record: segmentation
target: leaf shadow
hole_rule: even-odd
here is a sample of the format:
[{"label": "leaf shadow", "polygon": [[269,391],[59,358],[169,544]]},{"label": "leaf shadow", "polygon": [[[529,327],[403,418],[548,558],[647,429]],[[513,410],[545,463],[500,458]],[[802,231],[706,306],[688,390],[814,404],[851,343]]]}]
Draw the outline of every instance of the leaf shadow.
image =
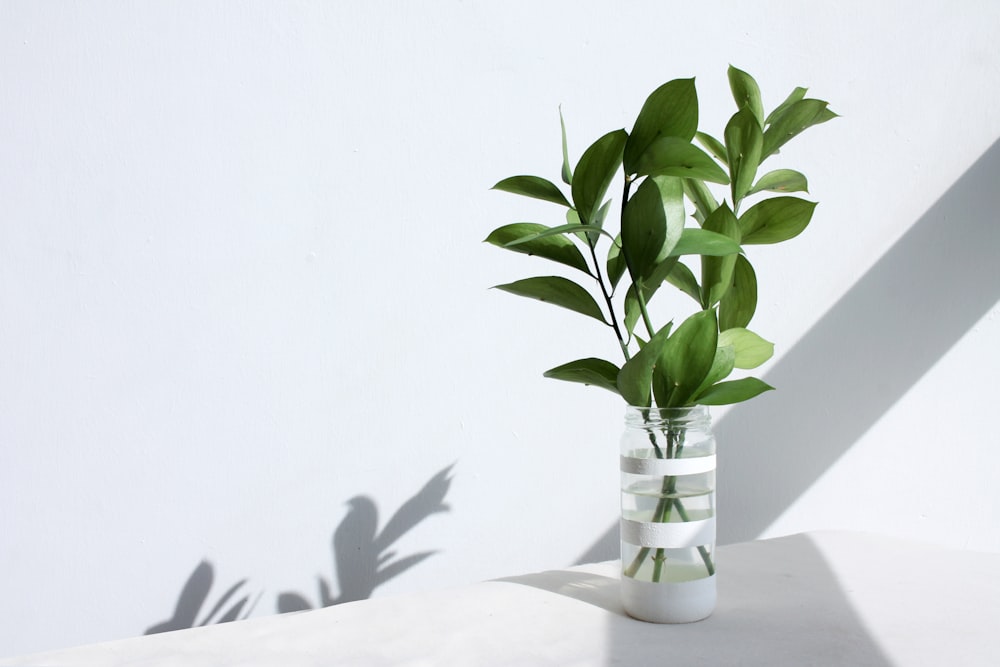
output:
[{"label": "leaf shadow", "polygon": [[214,580],[214,568],[208,560],[202,560],[194,569],[183,587],[171,618],[149,627],[143,634],[148,635],[195,627],[246,619],[254,609],[262,594],[258,593],[252,601],[250,594],[231,602],[232,598],[246,583],[247,579],[241,579],[227,589],[219,598],[208,613],[201,616],[202,610],[208,600]]},{"label": "leaf shadow", "polygon": [[406,501],[388,520],[382,530],[378,532],[378,508],[369,496],[357,496],[348,501],[349,511],[334,532],[332,539],[333,562],[339,595],[333,596],[331,581],[321,575],[317,577],[317,604],[312,604],[302,593],[284,592],[277,597],[278,613],[306,610],[369,598],[377,587],[408,570],[437,552],[427,551],[400,557],[391,548],[399,539],[427,518],[435,514],[451,511],[444,500],[450,487],[452,464],[439,471],[413,496]]}]

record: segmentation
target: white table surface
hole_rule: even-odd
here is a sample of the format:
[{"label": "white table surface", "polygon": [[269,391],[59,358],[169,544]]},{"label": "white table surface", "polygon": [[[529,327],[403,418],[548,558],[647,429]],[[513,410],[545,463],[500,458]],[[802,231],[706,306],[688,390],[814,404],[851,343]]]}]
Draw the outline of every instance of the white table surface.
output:
[{"label": "white table surface", "polygon": [[320,610],[255,619],[0,660],[2,666],[88,667],[185,665],[191,667],[229,665],[280,667],[347,665],[469,665],[631,665],[852,666],[918,665],[951,666],[1000,665],[1000,555],[951,550],[860,533],[818,532],[722,547],[718,549],[719,604],[710,619],[687,625],[656,625],[636,621],[624,615],[618,597],[618,563],[612,562],[508,578],[465,587],[344,604]]}]

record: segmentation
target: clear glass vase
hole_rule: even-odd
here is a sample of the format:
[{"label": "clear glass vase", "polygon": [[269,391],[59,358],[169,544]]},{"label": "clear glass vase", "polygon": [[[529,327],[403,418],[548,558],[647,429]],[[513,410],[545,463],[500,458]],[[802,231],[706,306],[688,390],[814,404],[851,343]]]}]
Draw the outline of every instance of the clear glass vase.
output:
[{"label": "clear glass vase", "polygon": [[626,427],[621,442],[621,524],[622,600],[628,614],[641,620],[662,623],[682,623],[700,620],[712,614],[716,599],[714,555],[715,537],[715,484],[716,452],[709,411],[705,406],[660,409],[630,407],[626,411]]}]

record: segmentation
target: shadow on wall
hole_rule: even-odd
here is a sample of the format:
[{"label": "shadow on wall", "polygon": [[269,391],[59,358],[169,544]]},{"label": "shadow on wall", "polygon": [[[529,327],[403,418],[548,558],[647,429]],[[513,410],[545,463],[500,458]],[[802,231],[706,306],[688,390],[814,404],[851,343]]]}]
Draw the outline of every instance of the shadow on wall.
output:
[{"label": "shadow on wall", "polygon": [[[722,512],[718,539],[721,544],[755,539],[765,530],[827,470],[1000,300],[1000,221],[997,213],[1000,209],[1000,139],[985,152],[863,277],[781,358],[764,378],[779,390],[733,408],[715,427],[720,445],[718,499]],[[613,526],[577,562],[611,559],[618,556],[618,525]],[[740,522],[725,519],[737,506],[740,512]]]},{"label": "shadow on wall", "polygon": [[[429,516],[450,510],[444,500],[451,483],[451,464],[433,476],[418,493],[408,499],[378,533],[378,511],[375,502],[367,496],[359,496],[349,500],[349,512],[334,531],[332,542],[334,568],[339,595],[333,596],[331,582],[322,576],[318,577],[318,598],[315,606],[299,593],[285,592],[278,595],[276,606],[279,613],[304,610],[368,598],[376,588],[428,558],[436,551],[427,551],[400,558],[390,548],[404,535]],[[195,569],[183,587],[171,618],[147,628],[145,635],[244,619],[252,612],[264,592],[258,593],[251,603],[251,594],[232,600],[238,591],[245,586],[247,579],[240,580],[227,589],[209,611],[202,616],[214,581],[213,565],[204,559]]]}]

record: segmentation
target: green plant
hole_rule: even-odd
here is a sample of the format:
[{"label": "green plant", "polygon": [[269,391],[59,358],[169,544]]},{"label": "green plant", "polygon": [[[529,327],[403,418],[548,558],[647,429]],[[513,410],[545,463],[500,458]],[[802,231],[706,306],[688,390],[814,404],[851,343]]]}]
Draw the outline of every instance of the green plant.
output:
[{"label": "green plant", "polygon": [[[630,132],[620,129],[607,133],[587,148],[573,170],[569,164],[565,124],[562,118],[562,181],[571,189],[568,198],[554,182],[535,176],[514,176],[498,182],[493,188],[550,202],[565,208],[566,222],[554,227],[525,222],[506,225],[494,230],[485,241],[509,250],[538,256],[578,270],[591,278],[598,297],[577,282],[561,276],[533,277],[495,287],[504,291],[554,304],[593,318],[612,329],[625,360],[621,366],[602,358],[582,358],[548,370],[545,377],[599,386],[621,395],[631,406],[664,408],[729,404],[747,400],[773,388],[754,376],[728,380],[733,371],[757,368],[773,355],[773,345],[747,328],[757,308],[757,280],[745,246],[780,243],[799,235],[810,222],[816,203],[786,193],[807,191],[806,176],[788,168],[759,174],[762,163],[803,130],[836,117],[824,101],[806,98],[806,88],[797,88],[766,117],[757,82],[747,73],[730,66],[727,76],[737,108],[719,139],[698,130],[698,102],[694,79],[677,79],[660,86],[647,98]],[[672,320],[656,327],[649,314],[648,303],[665,283],[679,289],[697,302],[696,310],[674,329]],[[619,234],[609,232],[606,224],[612,204],[605,194],[620,169],[623,173]],[[700,279],[683,258],[695,258]],[[712,187],[729,186],[718,201]],[[742,210],[752,196],[757,202]],[[603,238],[609,248],[599,250]]]}]

